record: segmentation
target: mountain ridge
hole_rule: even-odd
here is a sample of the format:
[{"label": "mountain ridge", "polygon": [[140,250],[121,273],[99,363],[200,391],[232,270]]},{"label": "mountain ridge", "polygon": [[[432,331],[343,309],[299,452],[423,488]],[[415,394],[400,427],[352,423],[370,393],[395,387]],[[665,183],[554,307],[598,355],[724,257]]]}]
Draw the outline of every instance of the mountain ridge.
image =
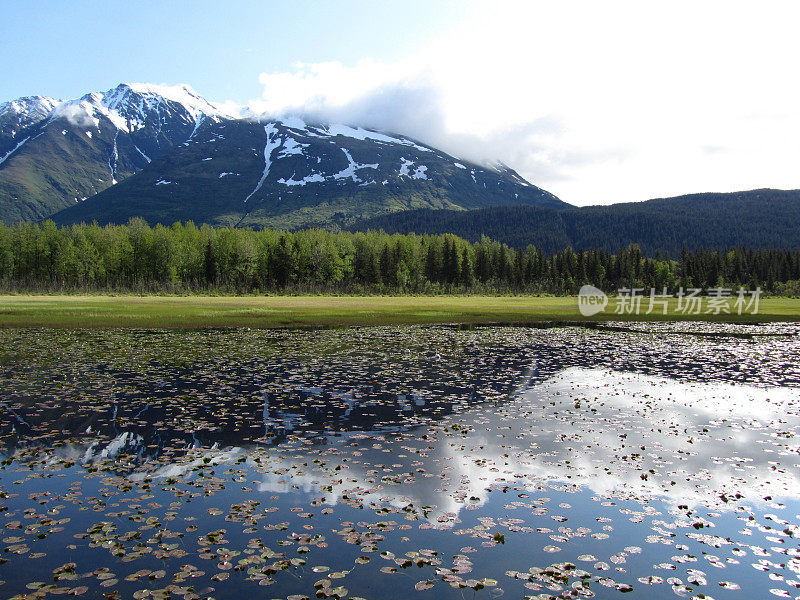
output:
[{"label": "mountain ridge", "polygon": [[405,136],[336,123],[307,123],[298,117],[258,118],[246,110],[208,102],[187,85],[121,84],[105,92],[91,92],[69,102],[37,97],[0,104],[0,220],[11,222],[51,218],[62,224],[81,221],[121,222],[138,215],[151,222],[191,219],[215,225],[243,225],[295,228],[303,226],[339,226],[378,214],[421,207],[465,209],[504,204],[565,205],[560,199],[530,183],[505,165],[479,165],[457,158]]},{"label": "mountain ridge", "polygon": [[700,193],[619,204],[559,208],[514,206],[489,208],[457,212],[453,211],[421,210],[373,217],[354,224],[347,229],[355,231],[383,230],[389,233],[413,233],[426,234],[452,233],[474,242],[484,235],[517,248],[524,248],[529,244],[547,252],[554,252],[569,247],[576,249],[596,248],[615,253],[633,243],[639,245],[644,253],[652,256],[657,252],[677,254],[686,245],[687,249],[749,247],[800,248],[800,190],[761,189],[726,193]]},{"label": "mountain ridge", "polygon": [[484,234],[519,248],[531,243],[544,250],[599,247],[613,252],[634,242],[647,252],[676,252],[683,246],[765,246],[800,247],[798,192],[766,189],[732,193],[704,193],[601,206],[574,207],[529,182],[503,163],[478,165],[403,135],[344,124],[311,122],[296,116],[266,119],[238,106],[209,102],[185,84],[173,86],[129,83],[64,101],[44,96],[29,96],[0,104],[0,220],[9,223],[53,219],[59,226],[91,221],[120,224],[139,216],[151,224],[192,221],[216,226],[268,228],[384,229],[389,232],[454,233],[473,240]]}]

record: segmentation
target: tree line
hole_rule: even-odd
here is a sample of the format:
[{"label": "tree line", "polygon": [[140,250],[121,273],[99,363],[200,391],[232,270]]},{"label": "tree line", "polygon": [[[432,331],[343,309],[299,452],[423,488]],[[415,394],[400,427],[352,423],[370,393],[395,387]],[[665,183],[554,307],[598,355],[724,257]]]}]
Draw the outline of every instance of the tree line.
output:
[{"label": "tree line", "polygon": [[190,222],[151,226],[141,219],[133,219],[123,226],[76,225],[58,228],[54,223],[0,225],[0,288],[7,292],[44,292],[97,291],[151,293],[320,293],[389,294],[494,293],[574,294],[586,283],[608,292],[634,287],[674,292],[679,288],[761,288],[767,292],[788,295],[800,294],[800,250],[738,248],[688,251],[685,247],[675,259],[667,255],[645,256],[635,243],[614,254],[598,249],[575,251],[569,248],[548,254],[532,246],[518,250],[485,237],[473,243],[453,235],[388,234],[381,231],[353,232],[331,232],[315,229],[293,232],[197,226]]}]

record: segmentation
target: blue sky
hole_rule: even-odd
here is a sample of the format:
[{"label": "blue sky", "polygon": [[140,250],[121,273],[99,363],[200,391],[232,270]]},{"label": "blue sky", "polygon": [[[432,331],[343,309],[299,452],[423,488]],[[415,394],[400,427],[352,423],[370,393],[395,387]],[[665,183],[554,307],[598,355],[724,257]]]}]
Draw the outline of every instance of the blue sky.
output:
[{"label": "blue sky", "polygon": [[47,0],[43,2],[9,2],[3,3],[0,36],[3,59],[3,75],[0,79],[0,100],[35,94],[71,99],[89,91],[104,90],[124,81],[144,81],[156,83],[189,83],[205,97],[244,103],[261,94],[258,76],[262,71],[289,71],[296,62],[339,61],[347,65],[368,57],[381,61],[393,61],[407,54],[471,12],[472,3],[468,1],[422,0],[385,1],[299,0],[279,2],[257,1],[182,0],[134,1]]},{"label": "blue sky", "polygon": [[0,101],[34,93],[67,99],[113,87],[119,82],[187,83],[210,101],[247,104],[256,112],[274,116],[291,113],[404,133],[471,161],[500,160],[567,202],[581,205],[640,200],[695,192],[744,190],[763,187],[800,188],[800,81],[797,77],[796,23],[800,22],[800,4],[794,0],[772,0],[763,4],[744,0],[672,0],[667,4],[630,0],[409,0],[191,1],[48,0],[35,2],[4,2],[0,20]]}]

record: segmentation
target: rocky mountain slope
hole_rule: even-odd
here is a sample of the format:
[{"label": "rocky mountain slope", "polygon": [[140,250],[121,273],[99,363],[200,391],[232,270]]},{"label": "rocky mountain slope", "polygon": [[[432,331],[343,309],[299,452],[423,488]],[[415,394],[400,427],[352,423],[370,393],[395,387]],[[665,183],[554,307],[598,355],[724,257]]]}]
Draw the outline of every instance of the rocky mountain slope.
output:
[{"label": "rocky mountain slope", "polygon": [[122,223],[133,217],[142,217],[151,223],[193,220],[214,225],[240,225],[293,228],[311,226],[336,227],[381,214],[420,208],[468,209],[517,204],[550,207],[567,206],[551,194],[527,182],[508,167],[472,164],[405,137],[339,124],[306,123],[296,117],[270,121],[208,102],[187,86],[166,87],[147,84],[121,84],[114,89],[64,102],[42,97],[24,98],[0,105],[0,219],[6,223],[51,218],[62,224],[96,220],[102,223]]}]

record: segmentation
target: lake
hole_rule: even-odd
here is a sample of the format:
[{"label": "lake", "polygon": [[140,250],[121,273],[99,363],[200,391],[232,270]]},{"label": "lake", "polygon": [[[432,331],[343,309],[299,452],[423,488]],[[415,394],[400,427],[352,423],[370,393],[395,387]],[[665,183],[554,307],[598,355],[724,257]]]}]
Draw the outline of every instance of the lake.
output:
[{"label": "lake", "polygon": [[613,323],[589,327],[490,327],[424,326],[305,330],[0,330],[0,501],[2,597],[171,598],[364,598],[368,599],[593,598],[800,598],[800,326],[794,324]]}]

